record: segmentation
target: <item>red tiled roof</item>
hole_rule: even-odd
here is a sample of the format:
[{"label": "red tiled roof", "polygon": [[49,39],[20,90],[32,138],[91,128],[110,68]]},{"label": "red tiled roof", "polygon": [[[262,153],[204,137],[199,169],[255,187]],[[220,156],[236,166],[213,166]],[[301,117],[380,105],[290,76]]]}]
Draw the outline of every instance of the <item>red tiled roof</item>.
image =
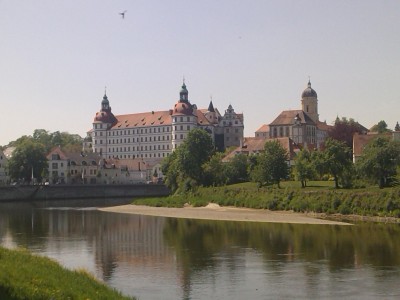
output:
[{"label": "red tiled roof", "polygon": [[265,124],[263,124],[260,128],[256,130],[256,133],[263,132],[269,132],[269,125]]},{"label": "red tiled roof", "polygon": [[246,137],[243,141],[243,145],[238,147],[226,156],[224,157],[223,161],[228,161],[234,157],[237,154],[241,153],[249,155],[250,154],[255,154],[264,151],[264,147],[266,142],[271,141],[278,141],[281,145],[288,153],[290,155],[290,159],[292,159],[294,155],[294,146],[292,141],[290,138],[286,137],[266,139],[264,138]]},{"label": "red tiled roof", "polygon": [[276,119],[271,123],[268,125],[293,125],[294,123],[294,119],[298,113],[299,116],[302,124],[315,124],[315,123],[304,111],[300,110],[290,110],[286,111],[282,111]]},{"label": "red tiled roof", "polygon": [[132,114],[120,115],[116,115],[117,123],[112,127],[115,129],[133,128],[138,127],[148,126],[152,126],[171,125],[171,118],[170,111],[157,111],[155,112],[148,112]]}]

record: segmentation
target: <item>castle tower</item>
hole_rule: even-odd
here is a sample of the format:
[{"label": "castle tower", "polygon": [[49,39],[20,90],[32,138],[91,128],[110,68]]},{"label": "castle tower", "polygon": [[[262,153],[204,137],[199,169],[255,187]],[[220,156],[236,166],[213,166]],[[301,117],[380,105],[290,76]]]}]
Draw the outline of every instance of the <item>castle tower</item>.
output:
[{"label": "castle tower", "polygon": [[101,107],[100,111],[96,113],[93,123],[92,142],[93,152],[98,153],[104,157],[108,159],[108,132],[111,127],[118,121],[111,111],[111,109],[107,95],[105,93],[101,102]]},{"label": "castle tower", "polygon": [[173,150],[177,148],[184,140],[187,136],[188,132],[196,126],[197,122],[197,117],[194,111],[194,106],[189,102],[188,95],[188,91],[186,86],[184,81],[180,93],[180,98],[178,102],[174,106],[172,113],[172,146]]},{"label": "castle tower", "polygon": [[310,79],[307,87],[304,91],[303,90],[301,104],[302,102],[302,110],[308,114],[312,120],[316,123],[319,121],[318,107],[318,103],[317,94],[315,90],[311,88],[311,84]]}]

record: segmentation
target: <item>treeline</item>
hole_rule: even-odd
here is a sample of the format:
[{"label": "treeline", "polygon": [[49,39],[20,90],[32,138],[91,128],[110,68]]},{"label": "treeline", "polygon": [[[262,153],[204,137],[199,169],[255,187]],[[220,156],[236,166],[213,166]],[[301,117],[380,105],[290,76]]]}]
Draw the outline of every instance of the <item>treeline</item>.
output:
[{"label": "treeline", "polygon": [[48,176],[48,165],[46,156],[52,148],[59,146],[63,148],[63,150],[74,152],[79,152],[82,148],[82,139],[79,135],[56,131],[51,133],[49,131],[42,129],[35,129],[32,136],[23,136],[3,147],[3,149],[10,147],[15,147],[11,157],[8,162],[7,167],[8,173],[12,181],[21,181],[21,183],[30,183],[32,176],[39,181]]},{"label": "treeline", "polygon": [[291,168],[289,163],[290,159],[289,155],[277,140],[266,141],[263,151],[257,155],[250,155],[238,154],[228,161],[224,161],[225,153],[216,152],[211,138],[204,130],[196,129],[190,131],[186,140],[168,157],[163,161],[162,168],[166,185],[174,192],[186,192],[195,189],[199,186],[219,186],[248,181],[258,182],[259,187],[276,184],[279,188],[281,180],[298,180],[302,187],[306,187],[309,180],[333,180],[336,188],[349,188],[377,184],[381,187],[390,186],[397,183],[397,171],[400,161],[400,143],[385,137],[374,138],[365,148],[362,156],[354,165],[352,161],[352,151],[345,142],[331,138],[327,139],[323,149],[310,151],[306,149],[299,151],[294,158],[294,164]]}]

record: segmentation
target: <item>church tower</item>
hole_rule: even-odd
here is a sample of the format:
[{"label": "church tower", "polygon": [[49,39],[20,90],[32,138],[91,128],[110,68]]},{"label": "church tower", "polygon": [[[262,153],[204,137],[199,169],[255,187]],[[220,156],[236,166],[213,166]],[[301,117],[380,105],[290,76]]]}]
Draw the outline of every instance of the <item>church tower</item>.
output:
[{"label": "church tower", "polygon": [[316,124],[319,120],[318,107],[318,101],[317,94],[315,90],[311,88],[311,84],[310,79],[307,87],[304,91],[303,90],[301,104],[302,102],[302,109]]}]

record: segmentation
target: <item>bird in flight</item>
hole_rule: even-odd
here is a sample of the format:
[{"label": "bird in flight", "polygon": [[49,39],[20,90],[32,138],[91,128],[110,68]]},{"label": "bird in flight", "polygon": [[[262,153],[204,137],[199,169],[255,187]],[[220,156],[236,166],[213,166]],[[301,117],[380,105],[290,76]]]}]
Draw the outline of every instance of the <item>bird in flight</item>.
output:
[{"label": "bird in flight", "polygon": [[128,11],[126,10],[124,11],[120,13],[119,13],[122,17],[123,20],[125,16],[125,13]]}]

